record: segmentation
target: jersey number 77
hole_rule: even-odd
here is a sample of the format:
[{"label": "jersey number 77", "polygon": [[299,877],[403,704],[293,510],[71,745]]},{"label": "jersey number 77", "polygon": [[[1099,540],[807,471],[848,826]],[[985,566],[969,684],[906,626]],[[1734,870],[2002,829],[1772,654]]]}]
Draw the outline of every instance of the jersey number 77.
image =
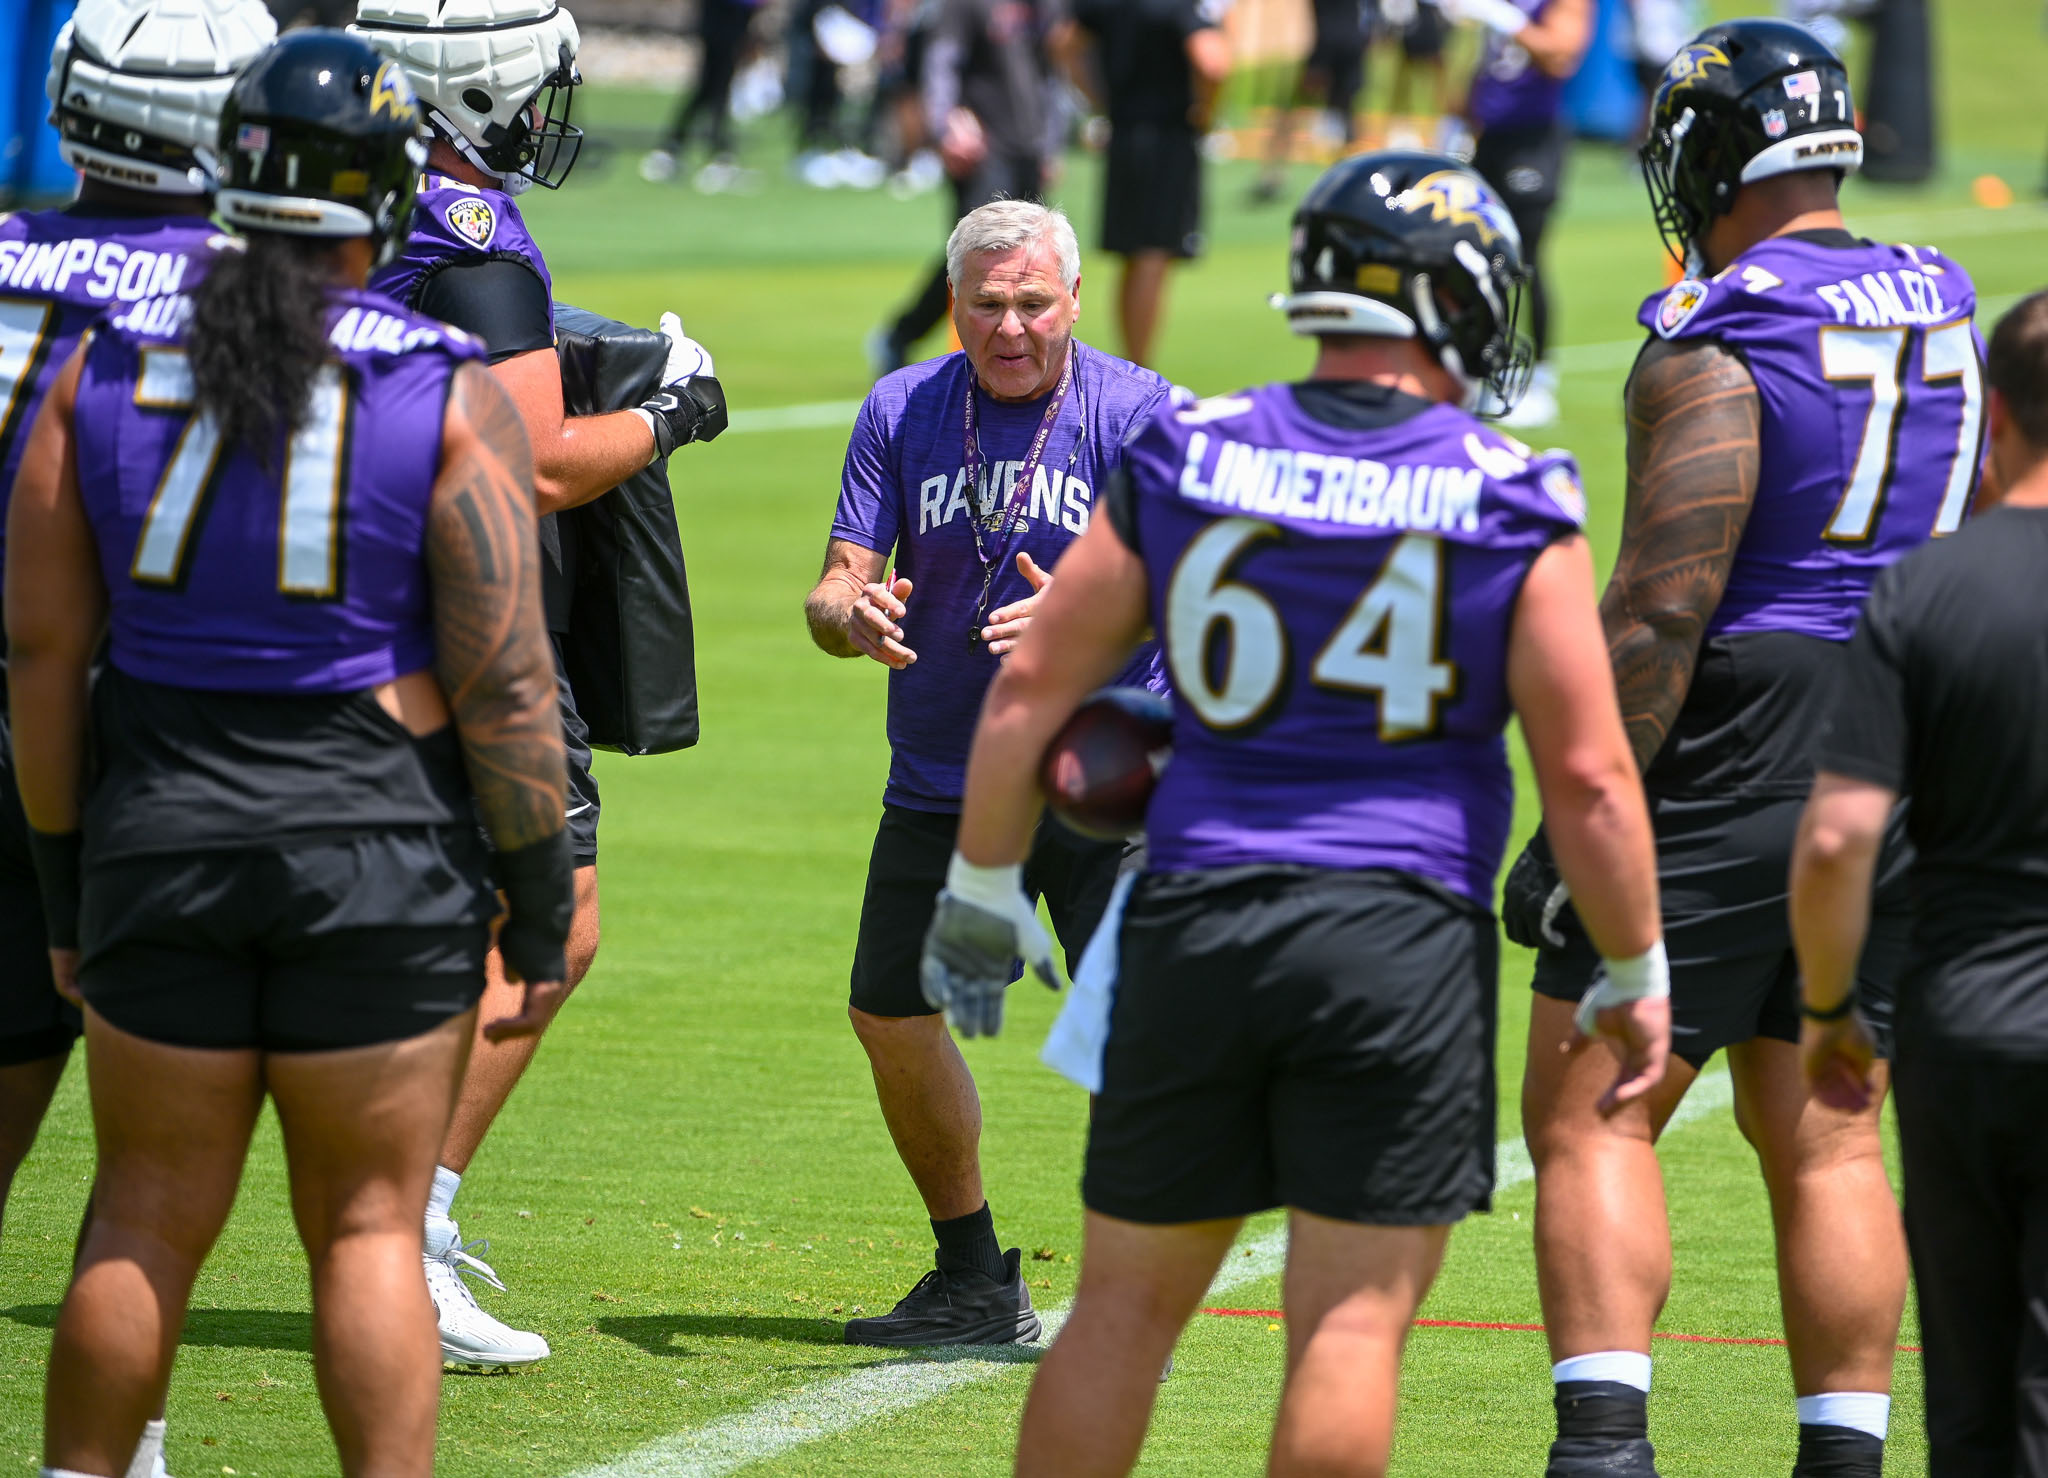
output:
[{"label": "jersey number 77", "polygon": [[[1871,398],[1849,479],[1823,537],[1832,543],[1859,544],[1870,540],[1877,528],[1896,472],[1899,448],[1950,448],[1942,497],[1931,531],[1936,537],[1954,532],[1962,523],[1976,479],[1983,423],[1984,387],[1972,321],[1964,319],[1931,328],[1822,326],[1818,331],[1821,370],[1831,384],[1868,385]],[[1961,387],[1960,415],[1952,398],[1925,395],[1921,390],[1951,383]],[[1920,374],[1910,384],[1908,370],[1918,340]]]}]

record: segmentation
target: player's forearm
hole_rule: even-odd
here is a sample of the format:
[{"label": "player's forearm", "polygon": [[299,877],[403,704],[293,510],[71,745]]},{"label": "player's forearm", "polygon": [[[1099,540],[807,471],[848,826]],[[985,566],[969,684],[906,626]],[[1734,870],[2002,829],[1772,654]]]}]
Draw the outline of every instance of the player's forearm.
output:
[{"label": "player's forearm", "polygon": [[656,452],[653,431],[638,413],[628,410],[593,416],[564,418],[555,438],[535,438],[534,450],[536,508],[542,516],[580,506],[596,499],[647,466]]},{"label": "player's forearm", "polygon": [[1072,707],[1055,708],[1032,693],[1038,685],[1006,664],[989,690],[970,756],[962,818],[956,846],[962,857],[977,866],[1002,866],[1024,861],[1043,802],[1036,780],[1038,760]]},{"label": "player's forearm", "polygon": [[1792,932],[1807,1006],[1825,1012],[1845,1000],[1852,990],[1869,923],[1871,891],[1891,797],[1884,792],[1881,799],[1856,794],[1876,790],[1822,774],[1801,820],[1791,868],[1790,905]]},{"label": "player's forearm", "polygon": [[62,834],[79,827],[88,706],[88,679],[91,644],[35,644],[16,639],[9,642],[7,684],[16,780],[27,821],[37,831]]},{"label": "player's forearm", "polygon": [[1583,925],[1600,955],[1615,959],[1635,957],[1648,949],[1662,934],[1656,878],[1654,840],[1640,781],[1619,744],[1593,745],[1537,767],[1546,836]]},{"label": "player's forearm", "polygon": [[1646,773],[1682,709],[1694,672],[1704,619],[1686,610],[1663,612],[1647,617],[1631,614],[1628,592],[1611,587],[1602,602],[1602,616],[1624,727],[1638,773]]}]

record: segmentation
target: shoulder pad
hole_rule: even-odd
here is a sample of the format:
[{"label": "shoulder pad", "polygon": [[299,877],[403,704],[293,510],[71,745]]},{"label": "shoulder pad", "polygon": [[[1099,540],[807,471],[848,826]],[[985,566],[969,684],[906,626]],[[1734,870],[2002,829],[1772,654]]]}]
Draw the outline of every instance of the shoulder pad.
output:
[{"label": "shoulder pad", "polygon": [[1176,411],[1175,419],[1185,425],[1202,425],[1244,414],[1253,408],[1254,403],[1251,397],[1243,395],[1221,395],[1193,402]]}]

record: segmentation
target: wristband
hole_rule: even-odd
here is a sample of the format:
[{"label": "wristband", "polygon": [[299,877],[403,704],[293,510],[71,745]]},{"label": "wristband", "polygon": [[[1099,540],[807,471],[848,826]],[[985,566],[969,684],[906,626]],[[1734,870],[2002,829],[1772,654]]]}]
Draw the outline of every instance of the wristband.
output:
[{"label": "wristband", "polygon": [[1023,895],[1022,865],[981,866],[970,863],[956,850],[950,859],[945,884],[945,889],[958,899],[1008,917],[1014,912],[1016,899]]},{"label": "wristband", "polygon": [[1821,1009],[1814,1008],[1802,999],[1801,1012],[1805,1019],[1824,1024],[1843,1020],[1856,1009],[1858,1002],[1857,992],[1852,988],[1835,1006]]},{"label": "wristband", "polygon": [[1638,956],[1621,959],[1603,959],[1603,970],[1581,999],[1574,1016],[1575,1024],[1582,1036],[1595,1036],[1597,1013],[1609,1007],[1644,999],[1668,998],[1670,991],[1669,967],[1664,941],[1660,938],[1651,948]]},{"label": "wristband", "polygon": [[546,839],[515,849],[496,852],[492,864],[494,877],[506,900],[507,914],[498,934],[498,949],[509,971],[528,983],[566,979],[566,942],[574,912],[573,858],[566,826]]},{"label": "wristband", "polygon": [[638,408],[647,418],[655,438],[658,459],[666,457],[679,447],[693,442],[713,440],[727,428],[728,412],[722,385],[715,376],[701,375],[664,386]]},{"label": "wristband", "polygon": [[48,947],[55,949],[77,949],[79,945],[79,921],[82,886],[82,832],[76,829],[62,833],[48,833],[29,827],[28,834],[29,848],[42,900]]}]

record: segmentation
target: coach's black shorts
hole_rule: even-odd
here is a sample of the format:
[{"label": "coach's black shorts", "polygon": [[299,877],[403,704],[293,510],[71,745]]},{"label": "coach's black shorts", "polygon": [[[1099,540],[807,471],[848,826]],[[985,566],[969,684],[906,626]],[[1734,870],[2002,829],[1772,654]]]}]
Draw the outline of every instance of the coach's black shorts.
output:
[{"label": "coach's black shorts", "polygon": [[1567,155],[1568,135],[1562,122],[1545,128],[1489,128],[1479,136],[1471,163],[1473,169],[1496,188],[1526,238],[1535,233],[1523,224],[1526,218],[1536,221],[1538,228],[1558,198]]},{"label": "coach's black shorts", "polygon": [[559,633],[551,633],[568,771],[566,819],[575,867],[595,866],[597,855],[597,834],[600,815],[599,790],[592,769],[593,757],[589,742],[589,728],[576,709],[574,695],[567,678]]},{"label": "coach's black shorts", "polygon": [[464,826],[367,832],[339,838],[88,863],[83,894],[81,987],[89,1004],[117,1028],[156,1042],[178,1046],[283,1052],[340,1050],[420,1035],[474,1005],[481,994],[496,896],[488,882],[488,852],[473,828]]},{"label": "coach's black shorts", "polygon": [[1489,1206],[1494,1173],[1497,944],[1494,916],[1442,889],[1400,873],[1261,868],[1142,876],[1121,924],[1119,971],[1099,1094],[1090,1125],[1082,1199],[1092,1211],[1144,1224],[1172,1224],[1241,1216],[1283,1205],[1342,1221],[1372,1225],[1442,1225]]},{"label": "coach's black shorts", "polygon": [[[1719,1049],[1758,1037],[1793,1042],[1801,1038],[1800,981],[1790,935],[1788,889],[1791,855],[1805,801],[1797,798],[1686,802],[1652,795],[1665,940],[1671,971],[1674,1052],[1698,1070]],[[1905,875],[1910,859],[1901,814],[1894,817],[1880,869],[1870,926],[1858,974],[1859,1001],[1883,1054],[1889,1056],[1895,987],[1906,962],[1911,922]],[[1576,1002],[1590,985],[1599,958],[1574,920],[1566,948],[1540,950],[1532,987],[1538,994]]]},{"label": "coach's black shorts", "polygon": [[[923,998],[918,965],[938,893],[944,886],[959,821],[958,814],[927,812],[887,803],[884,808],[871,855],[851,976],[851,1006],[873,1016],[906,1017],[936,1014]],[[1025,867],[1024,883],[1032,898],[1044,898],[1071,974],[1106,908],[1126,852],[1124,844],[1083,839],[1047,817],[1041,824]]]},{"label": "coach's black shorts", "polygon": [[1198,136],[1185,126],[1140,121],[1115,124],[1107,152],[1101,248],[1122,255],[1161,250],[1179,258],[1195,258],[1202,249],[1202,165]]},{"label": "coach's black shorts", "polygon": [[42,903],[29,850],[27,824],[20,802],[12,764],[11,737],[4,714],[0,711],[0,1069],[66,1053],[81,1030],[80,1012],[55,993],[49,962]]}]

